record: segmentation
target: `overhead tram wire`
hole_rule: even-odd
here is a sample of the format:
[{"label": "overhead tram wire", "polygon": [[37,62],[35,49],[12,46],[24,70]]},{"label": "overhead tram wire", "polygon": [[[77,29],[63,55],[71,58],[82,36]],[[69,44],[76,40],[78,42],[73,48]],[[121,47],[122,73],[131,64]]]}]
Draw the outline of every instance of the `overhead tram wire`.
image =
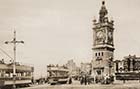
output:
[{"label": "overhead tram wire", "polygon": [[11,59],[14,60],[9,54],[0,47],[0,50],[7,56]]}]

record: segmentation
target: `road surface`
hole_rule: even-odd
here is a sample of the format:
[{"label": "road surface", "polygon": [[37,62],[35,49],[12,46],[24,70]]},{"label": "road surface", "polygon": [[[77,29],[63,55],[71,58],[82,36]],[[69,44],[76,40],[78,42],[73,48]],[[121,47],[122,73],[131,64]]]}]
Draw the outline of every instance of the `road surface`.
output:
[{"label": "road surface", "polygon": [[117,82],[113,84],[105,85],[98,84],[84,85],[80,85],[79,81],[74,81],[73,83],[69,85],[69,84],[55,85],[44,84],[42,85],[36,85],[31,87],[23,88],[20,89],[140,89],[140,84],[137,80],[137,82],[133,81],[135,82],[126,82],[124,85],[123,82],[121,82],[117,83]]}]

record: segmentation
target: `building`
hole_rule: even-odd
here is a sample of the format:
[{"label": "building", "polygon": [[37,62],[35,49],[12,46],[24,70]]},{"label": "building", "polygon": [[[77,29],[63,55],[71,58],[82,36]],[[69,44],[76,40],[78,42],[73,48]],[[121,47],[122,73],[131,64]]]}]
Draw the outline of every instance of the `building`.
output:
[{"label": "building", "polygon": [[119,72],[123,72],[124,67],[123,63],[124,65],[124,60],[116,60],[112,63],[114,63],[114,71],[115,73]]},{"label": "building", "polygon": [[69,70],[69,74],[72,76],[80,75],[79,74],[80,70],[79,67],[77,67],[75,62],[72,60],[68,60],[68,63],[67,61],[66,66]]},{"label": "building", "polygon": [[125,56],[123,60],[115,60],[114,62],[115,76],[116,80],[123,80],[125,84],[125,80],[139,80],[140,82],[140,57],[137,57],[135,54],[134,56],[128,55],[130,56]]},{"label": "building", "polygon": [[140,57],[138,57],[135,55],[131,56],[130,54],[129,56],[125,56],[123,60],[119,61],[121,60],[118,60],[114,61],[114,64],[115,72],[128,72],[126,73],[131,72],[136,72],[136,73],[140,72]]},{"label": "building", "polygon": [[105,0],[104,2],[103,0],[101,8],[99,12],[99,18],[98,20],[94,19],[93,22],[94,22],[93,33],[93,49],[92,47],[93,52],[92,69],[92,75],[94,75],[94,77],[104,76],[108,75],[113,74],[114,71],[113,67],[114,51],[115,47],[114,49],[114,44],[113,37],[114,27],[113,27],[114,25],[113,20],[111,20],[107,17],[108,11],[106,8],[105,4]]},{"label": "building", "polygon": [[89,75],[91,75],[91,63],[81,63],[81,68],[80,69],[82,73]]}]

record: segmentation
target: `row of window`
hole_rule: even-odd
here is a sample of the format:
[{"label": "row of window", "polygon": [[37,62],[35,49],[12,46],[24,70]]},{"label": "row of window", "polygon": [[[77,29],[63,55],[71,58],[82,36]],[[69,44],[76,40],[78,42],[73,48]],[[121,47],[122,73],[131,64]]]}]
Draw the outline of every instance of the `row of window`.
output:
[{"label": "row of window", "polygon": [[97,52],[99,53],[95,53],[95,56],[103,56],[105,54],[102,52]]},{"label": "row of window", "polygon": [[[17,78],[18,77],[22,77],[31,76],[33,74],[30,72],[25,72],[21,73],[16,73]],[[0,78],[5,77],[13,77],[13,73],[0,72]]]}]

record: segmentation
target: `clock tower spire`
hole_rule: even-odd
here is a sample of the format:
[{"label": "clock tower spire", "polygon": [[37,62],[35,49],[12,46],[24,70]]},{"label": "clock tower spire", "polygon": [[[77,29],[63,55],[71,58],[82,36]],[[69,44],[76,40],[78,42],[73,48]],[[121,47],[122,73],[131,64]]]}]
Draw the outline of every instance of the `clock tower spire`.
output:
[{"label": "clock tower spire", "polygon": [[114,26],[113,20],[109,20],[107,14],[108,14],[108,10],[107,10],[105,5],[105,1],[102,1],[102,5],[100,10],[99,13],[99,18],[98,20],[94,19],[93,22],[94,22],[93,33],[93,49],[92,47],[93,53],[92,68],[92,72],[95,77],[100,77],[100,78],[107,75],[111,75],[113,72],[113,67],[114,51],[115,48],[114,47],[113,35],[114,29],[113,25]]},{"label": "clock tower spire", "polygon": [[102,24],[104,21],[105,16],[109,13],[108,12],[105,6],[105,1],[102,1],[102,5],[101,9],[99,13],[99,20]]}]

